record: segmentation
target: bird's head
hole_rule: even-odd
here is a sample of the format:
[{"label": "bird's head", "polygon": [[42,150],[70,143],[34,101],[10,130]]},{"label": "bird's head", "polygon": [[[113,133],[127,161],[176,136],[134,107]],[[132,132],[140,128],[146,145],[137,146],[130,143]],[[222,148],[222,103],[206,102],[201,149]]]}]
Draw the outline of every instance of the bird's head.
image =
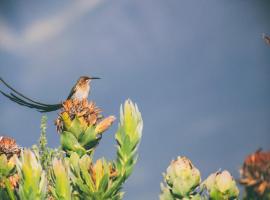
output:
[{"label": "bird's head", "polygon": [[78,83],[84,85],[84,84],[88,84],[92,81],[90,80],[101,79],[99,77],[95,77],[81,76],[78,81]]}]

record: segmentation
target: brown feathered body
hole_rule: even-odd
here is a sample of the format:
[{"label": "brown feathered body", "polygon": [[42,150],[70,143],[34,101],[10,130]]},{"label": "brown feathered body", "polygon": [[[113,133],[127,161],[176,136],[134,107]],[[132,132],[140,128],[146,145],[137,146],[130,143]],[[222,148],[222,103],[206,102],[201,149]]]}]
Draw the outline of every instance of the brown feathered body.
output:
[{"label": "brown feathered body", "polygon": [[70,94],[67,99],[77,99],[81,101],[81,100],[86,99],[87,99],[90,91],[90,83],[91,79],[89,77],[83,76],[84,77],[80,77],[80,78],[72,89],[72,90]]}]

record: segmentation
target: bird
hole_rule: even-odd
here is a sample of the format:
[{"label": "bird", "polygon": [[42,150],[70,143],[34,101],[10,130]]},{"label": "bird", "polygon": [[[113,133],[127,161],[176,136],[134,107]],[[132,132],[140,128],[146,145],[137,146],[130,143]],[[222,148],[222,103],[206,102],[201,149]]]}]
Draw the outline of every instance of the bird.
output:
[{"label": "bird", "polygon": [[270,36],[264,33],[262,34],[263,40],[264,40],[266,44],[270,45]]},{"label": "bird", "polygon": [[[62,102],[55,104],[47,104],[35,101],[30,98],[27,97],[13,88],[5,81],[0,77],[0,82],[2,82],[6,87],[12,91],[9,94],[4,92],[0,89],[0,93],[12,101],[17,103],[17,104],[31,108],[33,108],[42,113],[55,111],[62,108]],[[81,76],[77,81],[75,85],[72,88],[66,100],[75,99],[79,100],[80,101],[88,98],[91,88],[91,81],[96,79],[100,79],[99,77],[95,77]]]}]

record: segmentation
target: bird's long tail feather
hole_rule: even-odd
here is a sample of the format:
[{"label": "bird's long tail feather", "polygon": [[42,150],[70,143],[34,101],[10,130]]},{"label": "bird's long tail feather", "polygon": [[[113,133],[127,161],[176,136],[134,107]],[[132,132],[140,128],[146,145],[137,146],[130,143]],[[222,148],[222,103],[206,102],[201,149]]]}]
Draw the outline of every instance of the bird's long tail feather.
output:
[{"label": "bird's long tail feather", "polygon": [[8,88],[9,88],[12,92],[8,94],[0,90],[0,94],[1,93],[6,97],[12,101],[17,103],[17,104],[38,110],[40,112],[49,112],[57,110],[61,108],[62,106],[62,104],[61,103],[57,104],[46,104],[35,101],[27,97],[21,93],[17,91],[6,82],[0,77],[0,82],[1,82]]}]

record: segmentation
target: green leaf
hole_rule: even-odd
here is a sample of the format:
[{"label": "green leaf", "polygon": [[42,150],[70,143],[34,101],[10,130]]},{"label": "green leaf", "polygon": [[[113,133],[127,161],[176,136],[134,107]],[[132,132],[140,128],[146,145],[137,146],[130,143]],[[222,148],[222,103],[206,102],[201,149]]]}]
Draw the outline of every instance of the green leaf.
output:
[{"label": "green leaf", "polygon": [[71,187],[69,181],[69,176],[67,168],[61,160],[54,159],[53,164],[53,171],[55,178],[53,191],[54,189],[55,191],[56,196],[55,197],[56,199],[71,200]]},{"label": "green leaf", "polygon": [[76,117],[72,120],[72,122],[70,128],[67,130],[70,132],[77,138],[79,138],[79,137],[84,131],[81,124],[79,119]]},{"label": "green leaf", "polygon": [[79,164],[81,171],[82,177],[91,192],[94,192],[95,190],[95,186],[93,181],[89,173],[89,170],[88,172],[91,162],[91,158],[89,157],[91,156],[85,155],[79,160]]},{"label": "green leaf", "polygon": [[27,150],[23,150],[21,156],[20,161],[18,158],[17,163],[17,170],[20,177],[21,177],[19,183],[19,189],[18,193],[19,199],[35,200],[38,199],[42,200],[45,199],[47,189],[46,184],[45,173],[42,169],[42,167],[40,161],[38,160],[39,156],[38,153],[36,156],[33,151]]},{"label": "green leaf", "polygon": [[161,193],[159,197],[160,200],[175,200],[175,199],[171,193],[169,188],[165,186],[165,185],[161,183]]},{"label": "green leaf", "polygon": [[9,179],[5,178],[4,177],[4,182],[8,193],[9,197],[11,200],[15,200],[15,195],[12,190],[11,187],[11,185]]},{"label": "green leaf", "polygon": [[60,139],[61,145],[63,150],[68,151],[66,150],[70,151],[74,151],[81,155],[85,153],[85,149],[81,146],[76,138],[72,133],[65,131],[60,134]]},{"label": "green leaf", "polygon": [[68,158],[68,160],[70,164],[70,166],[74,171],[76,175],[79,175],[80,171],[79,163],[79,159],[80,159],[78,154],[76,152],[72,152],[70,156],[70,158]]},{"label": "green leaf", "polygon": [[95,131],[95,127],[91,126],[87,128],[85,132],[81,135],[79,139],[79,143],[86,149],[88,150],[96,146],[101,138],[101,136],[98,136],[98,138]]},{"label": "green leaf", "polygon": [[11,199],[8,194],[6,190],[7,189],[1,188],[0,189],[0,194],[1,200],[10,200]]},{"label": "green leaf", "polygon": [[102,178],[100,182],[99,189],[100,191],[105,192],[107,190],[109,181],[109,175],[107,172]]}]

